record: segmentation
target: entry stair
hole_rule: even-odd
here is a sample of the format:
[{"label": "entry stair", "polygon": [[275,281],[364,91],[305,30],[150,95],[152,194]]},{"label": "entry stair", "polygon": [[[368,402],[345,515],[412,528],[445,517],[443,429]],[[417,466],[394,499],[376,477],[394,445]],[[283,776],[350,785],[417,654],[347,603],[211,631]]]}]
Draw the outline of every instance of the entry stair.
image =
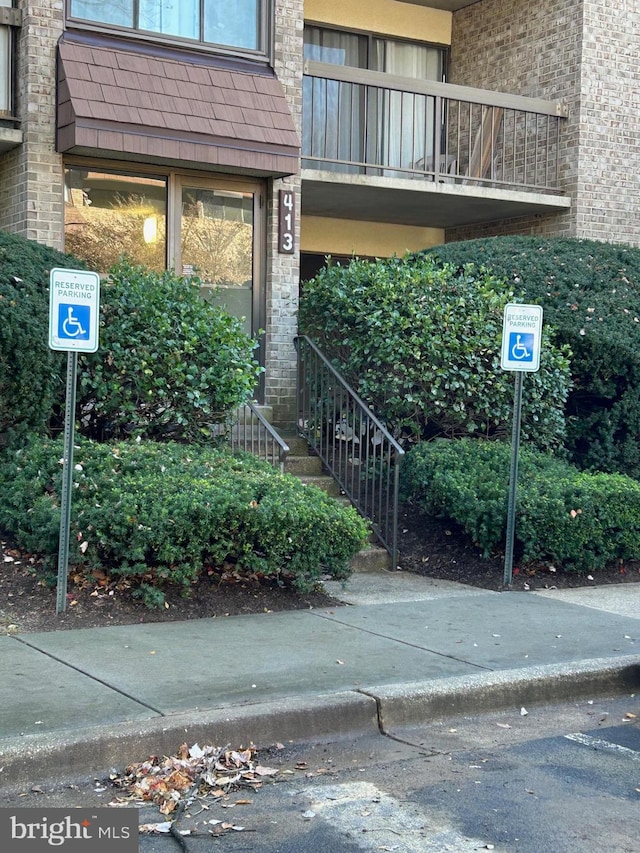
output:
[{"label": "entry stair", "polygon": [[[336,500],[346,505],[350,505],[351,501],[340,489],[339,485],[330,474],[323,469],[321,458],[309,452],[309,447],[305,439],[291,432],[275,430],[288,446],[289,451],[284,460],[284,471],[295,476],[304,483],[315,486]],[[354,572],[370,572],[387,571],[392,568],[390,555],[386,549],[376,544],[376,538],[372,531],[369,544],[351,559],[351,567]],[[254,414],[246,410],[239,410],[236,425],[232,429],[242,433],[236,435],[237,445],[244,446],[250,451],[259,452],[264,443],[258,440],[258,434],[261,428]],[[253,408],[275,429],[272,424],[272,411],[270,406],[253,404]]]}]

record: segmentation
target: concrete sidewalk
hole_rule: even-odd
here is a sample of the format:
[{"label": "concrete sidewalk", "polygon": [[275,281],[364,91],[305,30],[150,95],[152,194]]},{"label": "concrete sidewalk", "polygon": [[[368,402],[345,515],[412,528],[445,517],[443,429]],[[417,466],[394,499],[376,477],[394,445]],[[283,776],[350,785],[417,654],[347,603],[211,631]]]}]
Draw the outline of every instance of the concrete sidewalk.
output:
[{"label": "concrete sidewalk", "polygon": [[265,746],[273,743],[393,729],[447,714],[474,712],[640,689],[640,583],[576,591],[492,592],[400,573],[355,574],[346,591],[330,583],[327,589],[344,602],[332,608],[181,622],[155,623],[0,637],[0,785],[18,785],[37,778],[101,772],[156,754],[173,754],[181,742]]}]

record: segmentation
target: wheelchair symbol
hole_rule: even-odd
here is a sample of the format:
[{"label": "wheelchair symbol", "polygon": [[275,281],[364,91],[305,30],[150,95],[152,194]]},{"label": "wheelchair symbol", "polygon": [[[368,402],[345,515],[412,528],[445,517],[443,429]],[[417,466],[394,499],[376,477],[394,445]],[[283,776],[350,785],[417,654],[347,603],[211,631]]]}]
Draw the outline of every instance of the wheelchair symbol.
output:
[{"label": "wheelchair symbol", "polygon": [[62,339],[66,339],[89,340],[90,334],[90,306],[84,306],[65,304],[60,304],[58,318],[58,337]]},{"label": "wheelchair symbol", "polygon": [[509,340],[509,354],[511,360],[520,361],[533,361],[533,354],[534,334],[525,334],[511,333]]}]

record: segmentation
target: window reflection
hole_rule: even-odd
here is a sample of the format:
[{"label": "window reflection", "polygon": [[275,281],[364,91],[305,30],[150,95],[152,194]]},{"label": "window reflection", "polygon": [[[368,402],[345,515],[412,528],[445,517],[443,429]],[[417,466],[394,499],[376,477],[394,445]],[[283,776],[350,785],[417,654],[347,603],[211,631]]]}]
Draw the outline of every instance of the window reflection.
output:
[{"label": "window reflection", "polygon": [[71,167],[65,172],[65,250],[86,261],[91,269],[103,274],[124,254],[137,264],[142,264],[156,271],[164,271],[166,264],[166,179],[97,171]]},{"label": "window reflection", "polygon": [[266,0],[137,0],[110,0],[109,4],[101,0],[70,0],[70,16],[77,19],[148,32],[152,32],[226,46],[256,50],[260,48],[260,20],[261,8]]}]

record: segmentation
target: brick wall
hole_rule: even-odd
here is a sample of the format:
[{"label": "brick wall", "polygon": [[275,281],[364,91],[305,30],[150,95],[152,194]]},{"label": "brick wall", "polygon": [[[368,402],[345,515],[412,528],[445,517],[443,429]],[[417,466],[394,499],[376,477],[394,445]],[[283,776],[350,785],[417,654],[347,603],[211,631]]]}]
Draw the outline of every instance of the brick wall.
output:
[{"label": "brick wall", "polygon": [[[274,423],[289,427],[295,423],[296,415],[295,385],[297,359],[293,341],[297,330],[297,315],[299,288],[300,194],[300,180],[298,176],[270,182],[270,191],[268,196],[266,285],[265,390],[265,402],[273,408]],[[275,71],[283,85],[299,133],[301,128],[302,104],[303,0],[277,0],[275,7]],[[296,195],[295,238],[296,253],[290,255],[278,253],[278,194],[281,188],[293,189]]]},{"label": "brick wall", "polygon": [[63,182],[61,157],[55,151],[55,69],[56,45],[63,26],[63,0],[40,0],[36,4],[20,0],[18,6],[23,12],[23,23],[19,34],[17,110],[23,136],[23,145],[4,156],[0,163],[0,227],[19,233],[28,238],[59,248],[63,246]]},{"label": "brick wall", "polygon": [[640,74],[636,35],[640,26],[640,7],[632,0],[541,0],[534,4],[524,0],[483,0],[453,15],[451,82],[518,94],[566,101],[570,117],[563,123],[560,162],[560,188],[572,198],[572,209],[566,213],[516,220],[478,228],[450,229],[447,240],[494,233],[554,234],[640,244],[639,201],[633,186],[640,167],[640,106],[638,93]]},{"label": "brick wall", "polygon": [[581,132],[576,236],[640,245],[640,195],[638,191],[638,176],[640,170],[640,66],[638,34],[640,30],[640,6],[636,0],[597,0],[584,0],[584,32],[582,62]]}]

